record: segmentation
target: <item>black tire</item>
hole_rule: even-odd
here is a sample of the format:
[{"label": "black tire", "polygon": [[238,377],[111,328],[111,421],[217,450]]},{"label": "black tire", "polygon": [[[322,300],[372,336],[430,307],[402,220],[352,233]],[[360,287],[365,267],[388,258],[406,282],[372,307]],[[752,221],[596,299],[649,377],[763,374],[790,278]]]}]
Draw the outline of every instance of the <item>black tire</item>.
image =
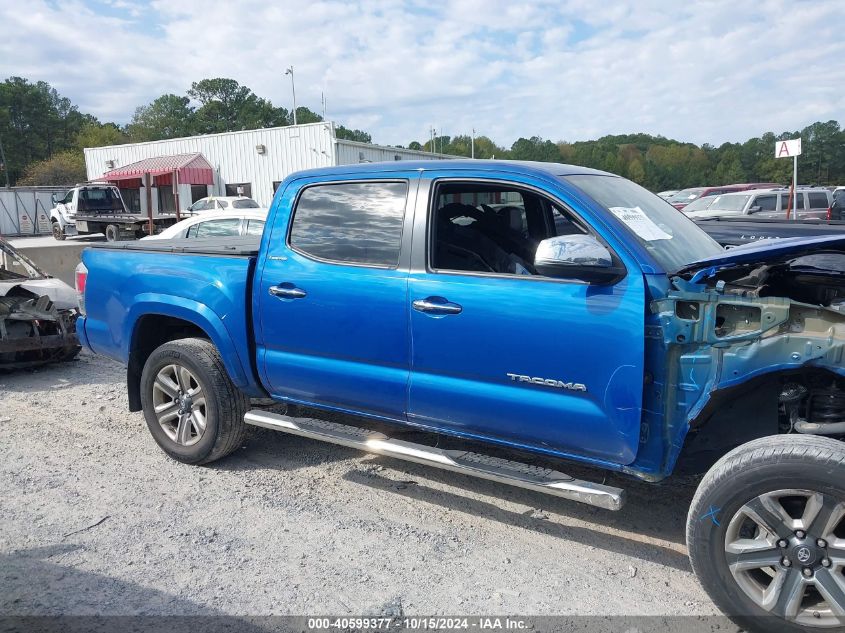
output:
[{"label": "black tire", "polygon": [[115,242],[120,240],[120,231],[118,226],[113,224],[108,224],[105,229],[105,237],[108,242]]},{"label": "black tire", "polygon": [[[845,631],[845,626],[822,627],[790,620],[765,609],[752,599],[730,570],[725,540],[734,540],[737,528],[740,538],[766,538],[766,532],[760,531],[743,512],[764,495],[778,491],[808,491],[822,494],[826,503],[845,503],[845,446],[841,441],[817,436],[791,434],[761,438],[740,446],[726,455],[712,467],[702,480],[690,507],[687,524],[687,543],[692,566],[703,587],[717,606],[741,627],[750,631],[769,632]],[[770,574],[802,574],[805,552],[799,552],[803,543],[817,543],[816,536],[808,532],[804,541],[799,540],[794,526],[771,520],[783,532],[773,539],[766,556],[778,560],[789,559],[789,568],[780,563],[766,567],[767,573],[757,569],[739,572],[742,578],[762,579],[764,589]],[[801,506],[800,496],[764,497],[768,504],[773,497],[781,508],[791,507],[787,515],[801,517],[808,505]],[[815,574],[844,573],[835,566],[817,571],[830,550],[813,550]],[[802,590],[803,600],[813,600],[815,589]],[[747,554],[742,548],[733,560]]]},{"label": "black tire", "polygon": [[63,241],[67,238],[59,222],[52,222],[52,234],[55,239],[59,241]]},{"label": "black tire", "polygon": [[[184,338],[165,343],[152,352],[144,366],[141,378],[141,401],[146,422],[153,437],[160,447],[173,459],[187,464],[206,464],[217,460],[229,454],[242,445],[248,430],[243,417],[249,408],[249,399],[231,382],[217,348],[209,340],[198,338]],[[169,436],[154,411],[154,381],[164,368],[175,365],[186,368],[195,378],[204,393],[205,430],[194,445],[182,445]]]}]

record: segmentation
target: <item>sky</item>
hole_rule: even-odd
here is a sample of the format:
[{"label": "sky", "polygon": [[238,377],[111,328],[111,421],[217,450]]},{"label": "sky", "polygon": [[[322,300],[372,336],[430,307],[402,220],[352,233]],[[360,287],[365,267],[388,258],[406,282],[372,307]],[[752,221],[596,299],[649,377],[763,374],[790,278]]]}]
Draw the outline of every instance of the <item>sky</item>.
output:
[{"label": "sky", "polygon": [[13,75],[47,82],[100,121],[128,122],[136,108],[167,92],[183,95],[195,80],[229,76],[276,104],[291,108],[291,82],[284,69],[293,65],[298,103],[318,112],[325,92],[328,119],[370,132],[375,143],[407,145],[412,140],[426,141],[431,126],[446,135],[469,134],[472,129],[507,147],[517,138],[536,135],[556,141],[590,140],[604,135],[644,132],[701,144],[743,140],[767,132],[795,131],[815,121],[845,120],[845,3],[841,0],[719,0],[614,2],[610,0],[276,0],[0,0],[0,80]]}]

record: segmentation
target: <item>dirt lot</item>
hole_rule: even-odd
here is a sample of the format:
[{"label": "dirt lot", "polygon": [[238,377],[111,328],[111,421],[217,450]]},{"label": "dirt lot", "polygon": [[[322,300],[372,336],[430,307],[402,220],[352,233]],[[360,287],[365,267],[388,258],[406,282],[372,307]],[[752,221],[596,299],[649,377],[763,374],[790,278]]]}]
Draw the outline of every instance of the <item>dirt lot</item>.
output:
[{"label": "dirt lot", "polygon": [[694,488],[688,484],[628,484],[629,505],[618,513],[259,429],[239,452],[210,467],[191,467],[169,460],[152,441],[141,414],[128,414],[122,365],[83,353],[76,362],[29,372],[0,375],[0,488],[2,496],[0,531],[0,614],[457,614],[557,614],[702,615],[716,612],[690,570],[683,542],[685,515]]}]

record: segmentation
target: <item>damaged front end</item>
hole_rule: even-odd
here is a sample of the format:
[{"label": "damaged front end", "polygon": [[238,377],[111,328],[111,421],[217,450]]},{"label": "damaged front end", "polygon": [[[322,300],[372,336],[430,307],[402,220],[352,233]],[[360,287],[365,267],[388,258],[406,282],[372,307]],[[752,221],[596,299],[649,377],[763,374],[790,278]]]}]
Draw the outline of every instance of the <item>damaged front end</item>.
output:
[{"label": "damaged front end", "polygon": [[16,369],[37,366],[48,362],[69,360],[75,357],[81,349],[76,331],[76,318],[78,313],[73,300],[75,296],[73,290],[61,281],[51,278],[0,237],[0,370]]},{"label": "damaged front end", "polygon": [[782,433],[818,434],[845,439],[845,243],[838,242],[765,252],[762,248],[755,257],[743,251],[706,266],[690,266],[671,279],[673,289],[650,306],[659,326],[652,329],[652,338],[659,338],[666,360],[662,374],[656,377],[666,398],[659,405],[664,423],[664,472],[671,472],[682,450],[684,470],[696,471],[706,468],[728,450],[757,437]]}]

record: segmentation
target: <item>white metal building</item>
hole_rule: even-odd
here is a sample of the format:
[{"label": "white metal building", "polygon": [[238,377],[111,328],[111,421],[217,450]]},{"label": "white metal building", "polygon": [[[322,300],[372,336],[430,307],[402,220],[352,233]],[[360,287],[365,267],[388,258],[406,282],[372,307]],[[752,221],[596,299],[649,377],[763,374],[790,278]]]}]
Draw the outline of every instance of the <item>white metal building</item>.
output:
[{"label": "white metal building", "polygon": [[[84,149],[87,177],[91,180],[99,179],[108,172],[145,159],[186,154],[200,153],[213,168],[214,185],[178,184],[180,207],[185,208],[193,201],[208,195],[244,195],[253,197],[261,206],[269,206],[278,183],[291,173],[303,169],[366,162],[456,158],[451,156],[336,139],[334,122],[322,122],[310,124],[215,134],[165,140]],[[171,209],[173,197],[172,186],[151,187],[154,213]],[[128,205],[146,214],[146,193],[143,186],[124,196]]]}]

